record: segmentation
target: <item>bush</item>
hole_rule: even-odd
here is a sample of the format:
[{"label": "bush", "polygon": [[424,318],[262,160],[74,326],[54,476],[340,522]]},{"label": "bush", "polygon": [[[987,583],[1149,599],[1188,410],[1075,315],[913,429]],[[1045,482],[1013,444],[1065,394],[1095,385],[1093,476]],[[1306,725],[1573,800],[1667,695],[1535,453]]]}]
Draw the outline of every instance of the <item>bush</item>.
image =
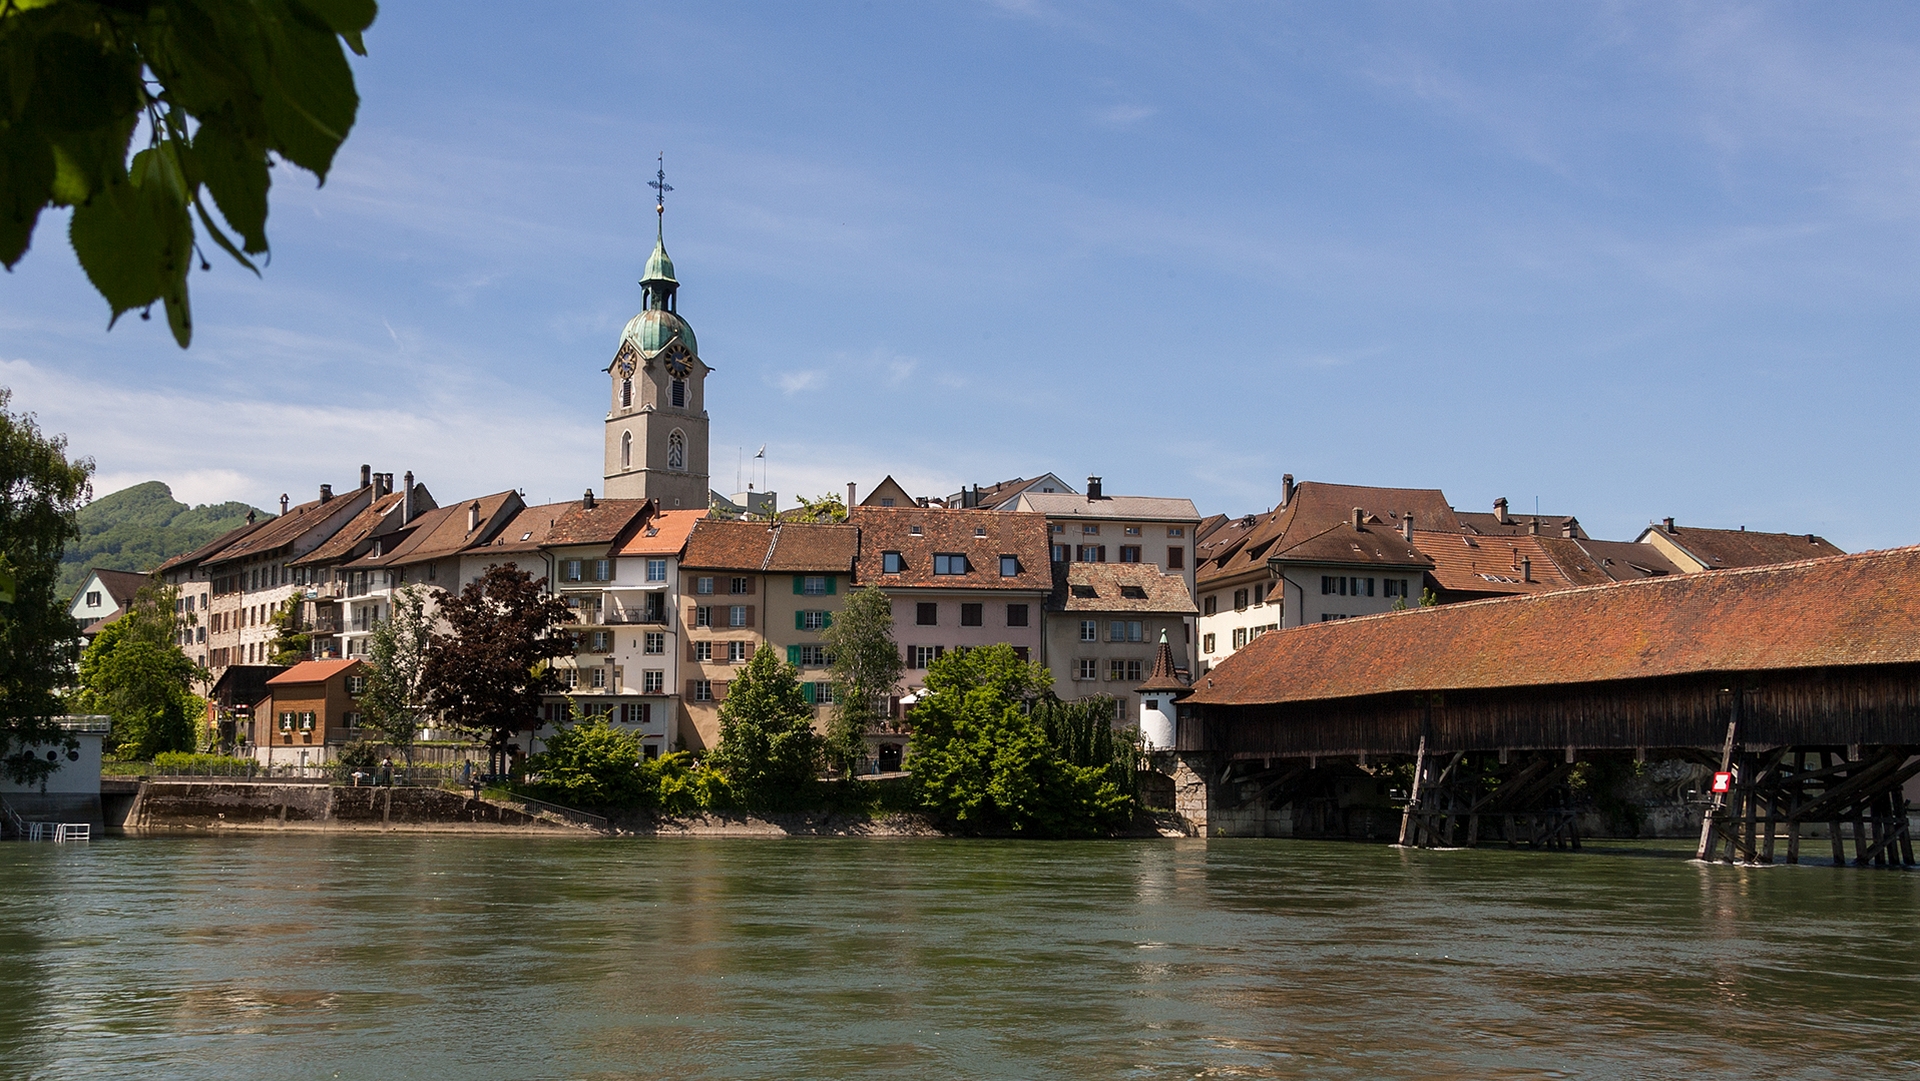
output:
[{"label": "bush", "polygon": [[732,797],[725,778],[706,766],[695,765],[691,752],[676,752],[654,760],[642,760],[642,742],[636,734],[597,717],[560,728],[546,742],[546,749],[529,761],[528,776],[538,779],[515,788],[523,795],[569,807],[590,810],[659,810],[671,814],[691,814],[732,805]]},{"label": "bush", "polygon": [[227,776],[251,776],[258,768],[255,760],[212,754],[202,754],[179,752],[163,752],[154,756],[152,763],[152,774],[157,775]]}]

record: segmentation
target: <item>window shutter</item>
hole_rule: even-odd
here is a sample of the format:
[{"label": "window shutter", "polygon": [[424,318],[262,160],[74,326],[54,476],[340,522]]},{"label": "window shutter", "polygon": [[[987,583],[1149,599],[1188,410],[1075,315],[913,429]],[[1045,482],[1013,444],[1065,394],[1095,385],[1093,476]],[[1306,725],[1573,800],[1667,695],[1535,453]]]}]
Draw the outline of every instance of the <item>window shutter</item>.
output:
[{"label": "window shutter", "polygon": [[1102,545],[1097,547],[1097,562],[1104,563],[1107,561],[1106,546]]},{"label": "window shutter", "polygon": [[801,596],[804,592],[804,575],[793,575],[793,593]]},{"label": "window shutter", "polygon": [[795,616],[795,630],[804,630],[804,623],[805,613],[796,609]]},{"label": "window shutter", "polygon": [[827,612],[822,614],[824,619],[823,629],[833,627],[833,613]]},{"label": "window shutter", "polygon": [[749,628],[755,627],[755,612],[756,606],[748,604],[745,608],[745,626]]},{"label": "window shutter", "polygon": [[690,636],[685,636],[685,644],[686,660],[693,661],[696,659],[695,644]]},{"label": "window shutter", "polygon": [[830,575],[825,578],[826,584],[826,594],[831,595],[836,594],[837,588],[837,576]]},{"label": "window shutter", "polygon": [[695,685],[696,681],[688,678],[685,682],[683,700],[689,703],[693,703],[695,696]]},{"label": "window shutter", "polygon": [[746,591],[747,595],[754,595],[757,590],[757,576],[749,576],[747,579],[748,587]]},{"label": "window shutter", "polygon": [[816,685],[810,682],[802,684],[803,695],[808,705],[817,704],[816,699]]},{"label": "window shutter", "polygon": [[684,628],[691,628],[696,625],[697,615],[697,606],[689,606],[686,610],[685,621],[683,625]]},{"label": "window shutter", "polygon": [[789,645],[787,648],[787,659],[788,663],[797,667],[800,663],[800,647],[796,645]]},{"label": "window shutter", "polygon": [[725,700],[728,686],[730,681],[712,681],[713,699],[717,703]]}]

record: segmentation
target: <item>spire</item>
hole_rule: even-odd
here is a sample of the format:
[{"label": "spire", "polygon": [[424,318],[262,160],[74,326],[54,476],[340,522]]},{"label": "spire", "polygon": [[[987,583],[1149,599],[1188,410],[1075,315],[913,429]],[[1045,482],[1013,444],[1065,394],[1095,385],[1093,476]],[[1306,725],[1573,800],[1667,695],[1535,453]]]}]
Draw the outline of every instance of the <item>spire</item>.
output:
[{"label": "spire", "polygon": [[662,152],[655,179],[646,183],[656,191],[656,245],[647,261],[640,284],[643,288],[644,308],[648,310],[659,309],[674,310],[673,294],[677,288],[673,263],[664,246],[663,226],[665,193],[675,189],[666,181],[664,170],[664,156]]},{"label": "spire", "polygon": [[1179,680],[1175,670],[1175,663],[1166,630],[1162,629],[1153,668],[1147,680],[1135,689],[1144,692],[1150,691],[1171,692],[1177,699],[1191,692],[1191,688]]}]

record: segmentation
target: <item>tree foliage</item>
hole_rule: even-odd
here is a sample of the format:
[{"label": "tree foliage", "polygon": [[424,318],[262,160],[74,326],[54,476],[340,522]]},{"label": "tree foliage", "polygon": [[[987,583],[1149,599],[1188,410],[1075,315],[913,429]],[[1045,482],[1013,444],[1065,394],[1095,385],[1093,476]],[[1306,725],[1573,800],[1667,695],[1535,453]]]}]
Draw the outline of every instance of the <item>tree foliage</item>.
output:
[{"label": "tree foliage", "polygon": [[205,702],[191,691],[192,682],[207,674],[184,655],[177,638],[186,620],[175,611],[179,593],[171,586],[150,582],[139,590],[126,612],[98,632],[80,657],[75,706],[83,712],[102,713],[112,718],[111,742],[119,757],[145,760],[164,752],[186,752],[195,749]]},{"label": "tree foliage", "polygon": [[516,733],[539,727],[542,696],[557,693],[561,685],[549,662],[573,652],[572,641],[559,628],[572,617],[562,600],[545,594],[545,579],[535,580],[512,564],[494,566],[441,603],[439,615],[449,632],[432,634],[421,676],[429,709],[441,712],[450,725],[481,735],[496,756],[502,755]]},{"label": "tree foliage", "polygon": [[865,732],[888,716],[888,699],[898,684],[904,664],[892,633],[893,618],[890,598],[878,588],[870,586],[853,591],[822,636],[832,660],[829,671],[834,683],[835,704],[827,738],[827,754],[848,769],[865,757]]},{"label": "tree foliage", "polygon": [[1052,675],[1044,666],[1020,660],[1009,646],[1003,644],[947,654],[928,669],[926,696],[914,709],[910,764],[926,809],[953,832],[1048,837],[1099,836],[1126,825],[1135,809],[1131,793],[1114,779],[1111,764],[1076,764],[1051,738],[1034,708],[1050,693]]},{"label": "tree foliage", "polygon": [[168,558],[197,548],[220,535],[244,524],[250,511],[263,519],[273,517],[240,502],[193,506],[175,500],[169,487],[160,481],[149,481],[97,498],[79,510],[77,518],[81,534],[66,546],[62,560],[59,592],[70,598],[93,568],[141,572],[156,566]]},{"label": "tree foliage", "polygon": [[570,807],[600,811],[653,810],[682,815],[733,805],[733,795],[725,777],[708,766],[695,763],[690,752],[674,752],[652,760],[644,759],[641,738],[635,732],[610,724],[604,715],[583,716],[575,705],[573,723],[561,727],[545,740],[545,749],[529,762],[529,783],[521,787],[528,795]]},{"label": "tree foliage", "polygon": [[841,495],[832,493],[812,498],[797,496],[799,507],[778,514],[780,520],[799,522],[843,523],[848,520],[848,509]]},{"label": "tree foliage", "polygon": [[[195,219],[211,241],[257,275],[252,256],[265,255],[270,169],[278,159],[309,170],[324,183],[336,151],[355,121],[359,99],[341,41],[364,56],[362,34],[377,13],[372,0],[0,0],[0,208],[0,262],[11,269],[27,251],[40,211],[47,206],[73,206],[69,237],[82,267],[117,317],[162,301],[174,338],[183,349],[192,337],[186,278],[197,253]],[[143,127],[147,146],[128,158],[136,132]],[[210,201],[238,241],[214,223]]]},{"label": "tree foliage", "polygon": [[298,601],[290,599],[282,602],[273,609],[270,618],[270,624],[274,630],[274,636],[267,645],[269,663],[282,666],[292,666],[306,659],[311,650],[311,634],[298,627]]},{"label": "tree foliage", "polygon": [[67,460],[65,437],[42,435],[33,416],[10,412],[11,391],[0,386],[0,770],[19,783],[36,782],[57,767],[40,756],[28,756],[26,747],[36,744],[76,745],[53,720],[62,710],[56,691],[71,678],[77,633],[62,595],[56,589],[63,546],[77,534],[77,512],[90,494],[91,459]]},{"label": "tree foliage", "polygon": [[748,808],[758,810],[790,810],[802,804],[816,780],[822,742],[812,727],[813,708],[808,704],[795,667],[778,657],[771,646],[763,643],[730,684],[719,711],[720,739],[709,763],[726,776],[735,795]]},{"label": "tree foliage", "polygon": [[422,713],[424,671],[431,642],[433,619],[426,610],[426,594],[420,586],[407,586],[393,594],[391,616],[377,625],[370,639],[367,651],[369,670],[359,703],[364,725],[383,743],[402,754],[410,770]]}]

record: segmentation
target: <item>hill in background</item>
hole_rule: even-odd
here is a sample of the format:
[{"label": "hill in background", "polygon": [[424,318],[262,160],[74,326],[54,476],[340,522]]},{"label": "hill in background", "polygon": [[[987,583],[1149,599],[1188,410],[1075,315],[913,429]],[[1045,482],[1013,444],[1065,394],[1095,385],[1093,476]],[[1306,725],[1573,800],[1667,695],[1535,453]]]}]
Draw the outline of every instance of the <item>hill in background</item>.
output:
[{"label": "hill in background", "polygon": [[[174,499],[166,483],[151,480],[104,496],[78,511],[81,537],[68,546],[61,561],[60,596],[70,597],[93,567],[130,571],[149,571],[168,558],[200,546],[231,529],[244,524],[250,507],[241,501],[191,507]],[[260,518],[272,517],[259,511]]]}]

